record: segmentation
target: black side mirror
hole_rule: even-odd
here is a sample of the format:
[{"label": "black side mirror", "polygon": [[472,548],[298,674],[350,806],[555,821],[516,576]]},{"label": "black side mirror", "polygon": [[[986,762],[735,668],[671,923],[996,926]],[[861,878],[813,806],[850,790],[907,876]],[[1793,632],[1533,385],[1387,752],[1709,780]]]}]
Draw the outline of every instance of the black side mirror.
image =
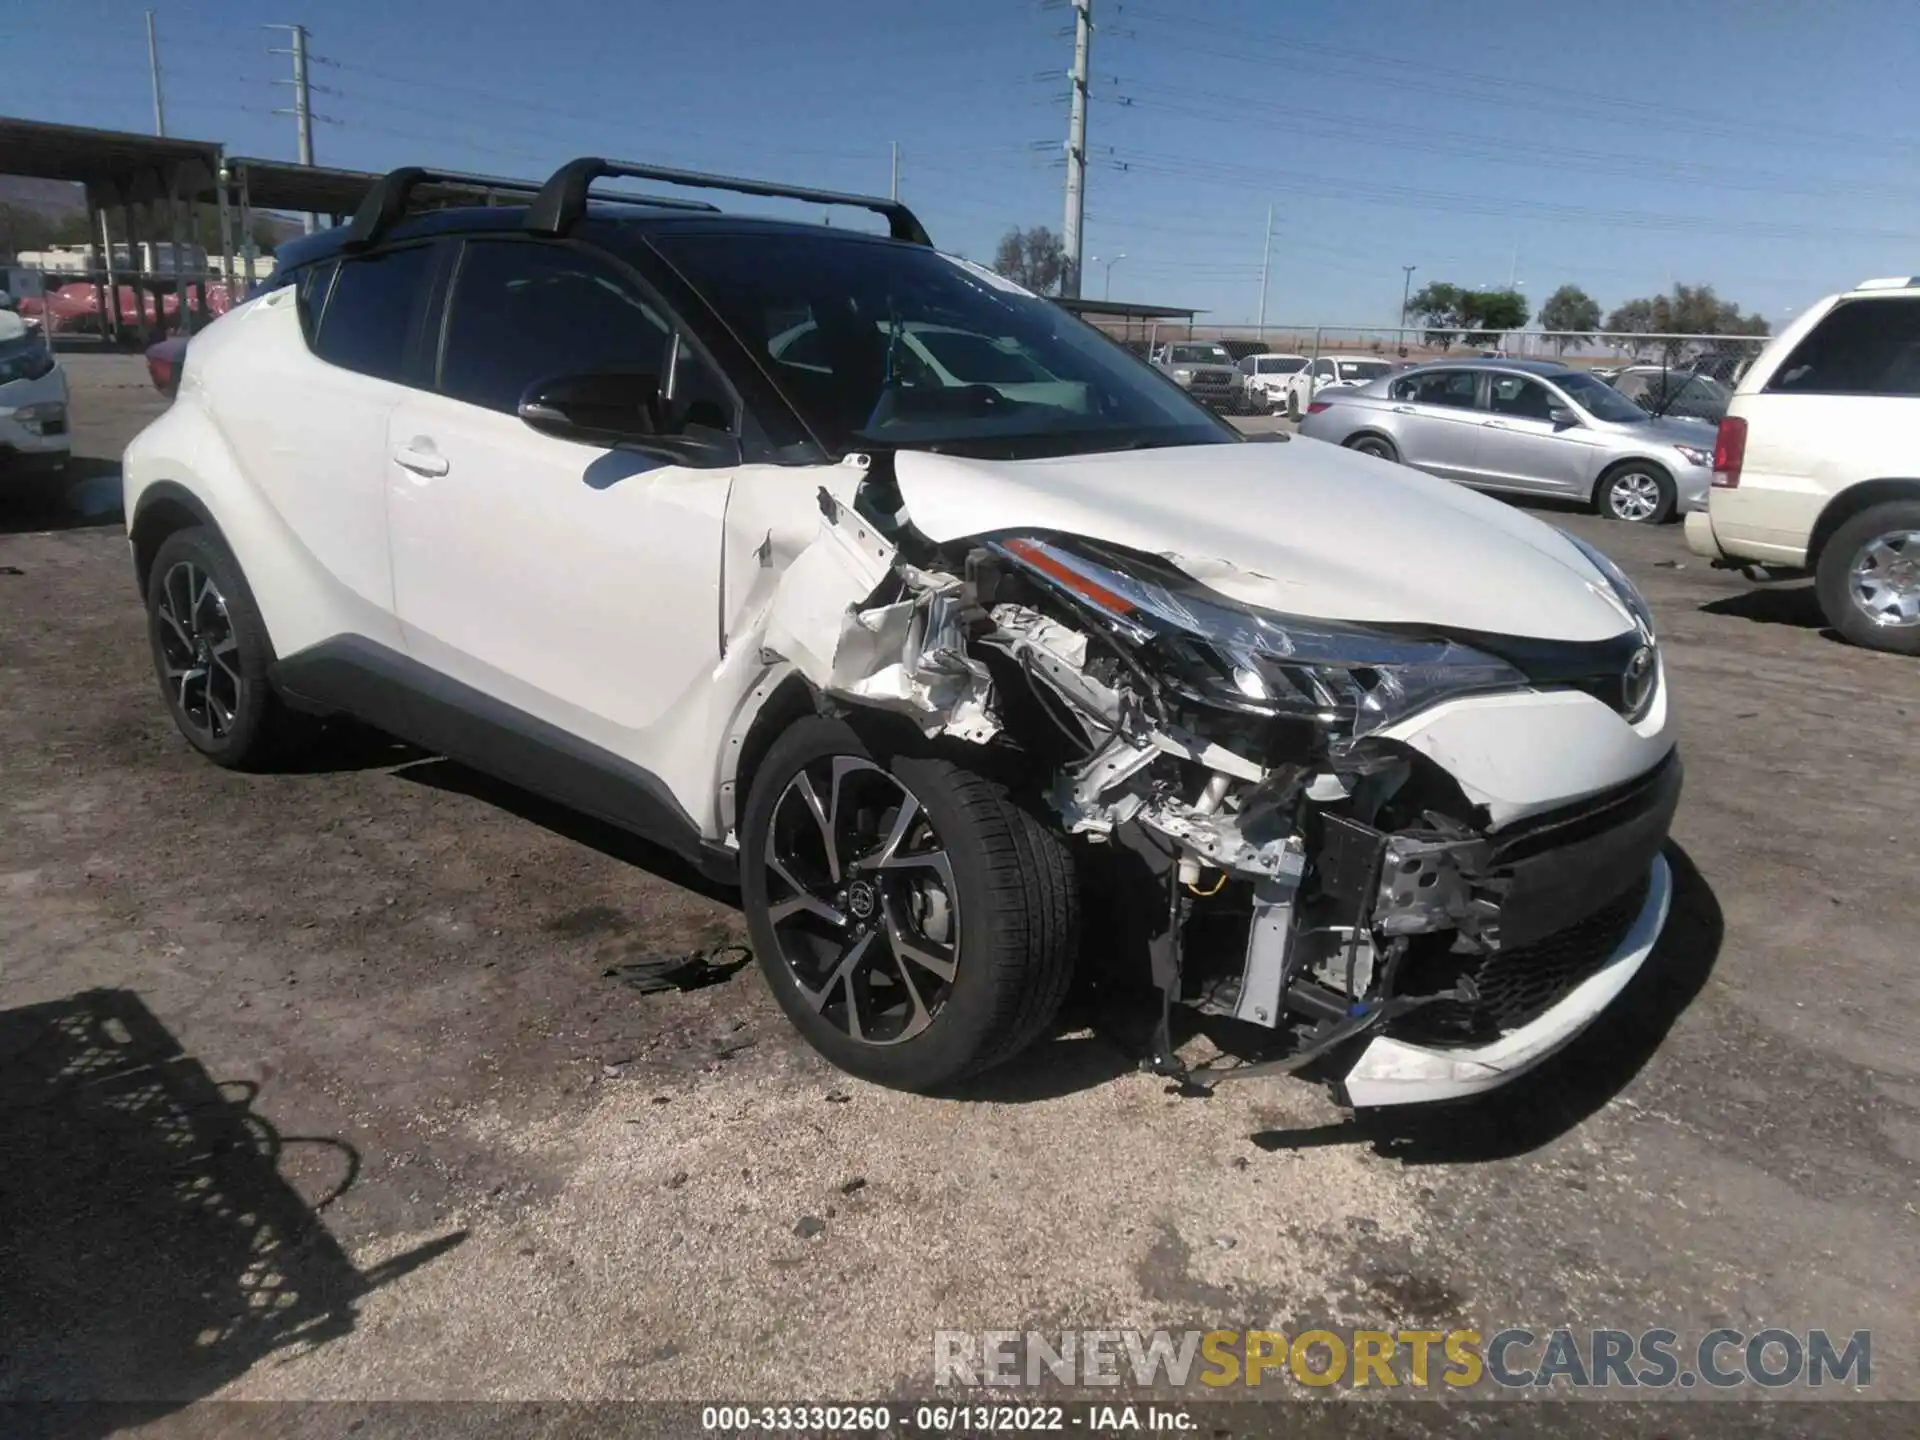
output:
[{"label": "black side mirror", "polygon": [[536,381],[523,392],[517,408],[518,417],[537,431],[558,438],[609,446],[632,440],[653,439],[660,431],[661,407],[658,376],[652,372],[612,371],[558,376]]},{"label": "black side mirror", "polygon": [[1556,428],[1569,428],[1579,425],[1578,416],[1568,407],[1555,405],[1549,408],[1548,415],[1550,422],[1554,424]]},{"label": "black side mirror", "polygon": [[701,468],[741,464],[739,440],[726,431],[695,423],[677,428],[670,423],[654,371],[596,371],[534,381],[522,395],[516,411],[523,422],[541,433],[586,444],[629,449]]}]

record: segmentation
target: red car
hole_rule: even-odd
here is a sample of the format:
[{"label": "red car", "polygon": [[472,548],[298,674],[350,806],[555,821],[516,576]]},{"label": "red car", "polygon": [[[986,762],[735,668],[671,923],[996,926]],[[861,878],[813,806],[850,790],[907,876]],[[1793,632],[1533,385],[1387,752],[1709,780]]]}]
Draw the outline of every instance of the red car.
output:
[{"label": "red car", "polygon": [[159,341],[146,348],[145,355],[149,375],[156,389],[170,398],[176,395],[189,338],[178,334]]}]

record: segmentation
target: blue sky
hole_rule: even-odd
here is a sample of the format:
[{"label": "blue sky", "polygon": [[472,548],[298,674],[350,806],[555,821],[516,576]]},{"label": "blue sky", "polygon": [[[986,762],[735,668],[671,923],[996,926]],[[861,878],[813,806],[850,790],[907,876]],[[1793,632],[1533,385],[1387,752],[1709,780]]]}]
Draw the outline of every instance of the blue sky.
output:
[{"label": "blue sky", "polygon": [[[1565,280],[1611,304],[1682,281],[1714,283],[1724,295],[1774,318],[1867,276],[1920,270],[1920,119],[1910,118],[1920,30],[1900,0],[1704,0],[1546,5],[1505,0],[1138,0],[1095,0],[1087,254],[1110,258],[1113,297],[1199,306],[1224,323],[1253,318],[1267,205],[1276,207],[1268,322],[1384,323],[1398,311],[1403,272],[1476,286],[1518,278],[1534,304]],[[262,20],[300,20],[311,28],[316,94],[318,161],[368,170],[415,163],[533,177],[588,152],[884,193],[897,141],[902,191],[942,246],[985,260],[1009,224],[1061,226],[1070,8],[1050,0],[706,0],[696,5],[577,0],[485,5],[472,0],[156,0],[170,132],[225,142],[230,152],[293,158],[285,61]],[[1,111],[110,128],[151,129],[143,4],[120,0],[12,0],[0,11]],[[1110,272],[1089,260],[1086,293],[1099,295]]]}]

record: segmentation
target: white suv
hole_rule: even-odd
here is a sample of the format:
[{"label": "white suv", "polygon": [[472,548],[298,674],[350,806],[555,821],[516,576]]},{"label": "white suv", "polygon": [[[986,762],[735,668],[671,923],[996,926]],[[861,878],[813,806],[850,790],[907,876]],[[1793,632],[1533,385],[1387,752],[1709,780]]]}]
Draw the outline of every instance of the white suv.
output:
[{"label": "white suv", "polygon": [[44,331],[32,328],[9,309],[0,308],[0,491],[22,477],[43,478],[56,476],[65,469],[71,452],[68,379]]},{"label": "white suv", "polygon": [[[185,738],[218,764],[254,769],[302,740],[305,716],[344,712],[655,839],[738,887],[766,982],[807,1040],[845,1069],[890,1085],[936,1090],[1013,1055],[1046,1030],[1079,963],[1110,974],[1137,958],[1161,991],[1151,1065],[1179,1075],[1165,1015],[1178,1002],[1265,1026],[1288,1068],[1325,1057],[1354,1105],[1443,1098],[1496,1086],[1568,1040],[1612,1000],[1654,948],[1672,887],[1661,850],[1680,785],[1674,718],[1649,614],[1631,584],[1600,554],[1497,501],[1332,447],[1247,443],[1167,378],[1053,304],[933,247],[898,203],[585,159],[562,168],[528,204],[409,212],[409,195],[450,177],[398,171],[377,186],[349,227],[283,246],[276,286],[196,336],[176,401],[126,455],[126,511],[159,684]],[[588,200],[602,175],[634,176],[877,211],[891,235],[730,215],[686,202]],[[1096,860],[1116,922],[1114,943],[1080,955],[1080,867]]]},{"label": "white suv", "polygon": [[1690,548],[1726,567],[1814,571],[1819,602],[1828,621],[1854,644],[1920,656],[1920,277],[1874,280],[1818,303],[1770,344],[1741,378],[1719,430],[1708,509],[1686,517]]}]

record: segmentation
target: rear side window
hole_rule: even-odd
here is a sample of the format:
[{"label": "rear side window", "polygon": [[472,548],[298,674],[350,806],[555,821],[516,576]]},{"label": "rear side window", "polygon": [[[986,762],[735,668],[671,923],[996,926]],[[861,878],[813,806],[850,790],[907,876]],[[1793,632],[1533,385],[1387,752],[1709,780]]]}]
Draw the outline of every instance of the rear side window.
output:
[{"label": "rear side window", "polygon": [[1920,299],[1890,298],[1841,302],[1806,336],[1777,370],[1766,388],[1770,392],[1786,393],[1920,396]]},{"label": "rear side window", "polygon": [[565,245],[502,241],[469,241],[456,278],[441,364],[440,389],[454,399],[513,414],[524,391],[533,382],[562,375],[621,369],[650,372],[665,382],[671,329],[668,321],[609,267],[586,252]]},{"label": "rear side window", "polygon": [[399,381],[403,378],[409,344],[431,273],[433,249],[417,246],[340,263],[321,315],[320,330],[313,343],[317,355],[333,364],[378,378]]}]

